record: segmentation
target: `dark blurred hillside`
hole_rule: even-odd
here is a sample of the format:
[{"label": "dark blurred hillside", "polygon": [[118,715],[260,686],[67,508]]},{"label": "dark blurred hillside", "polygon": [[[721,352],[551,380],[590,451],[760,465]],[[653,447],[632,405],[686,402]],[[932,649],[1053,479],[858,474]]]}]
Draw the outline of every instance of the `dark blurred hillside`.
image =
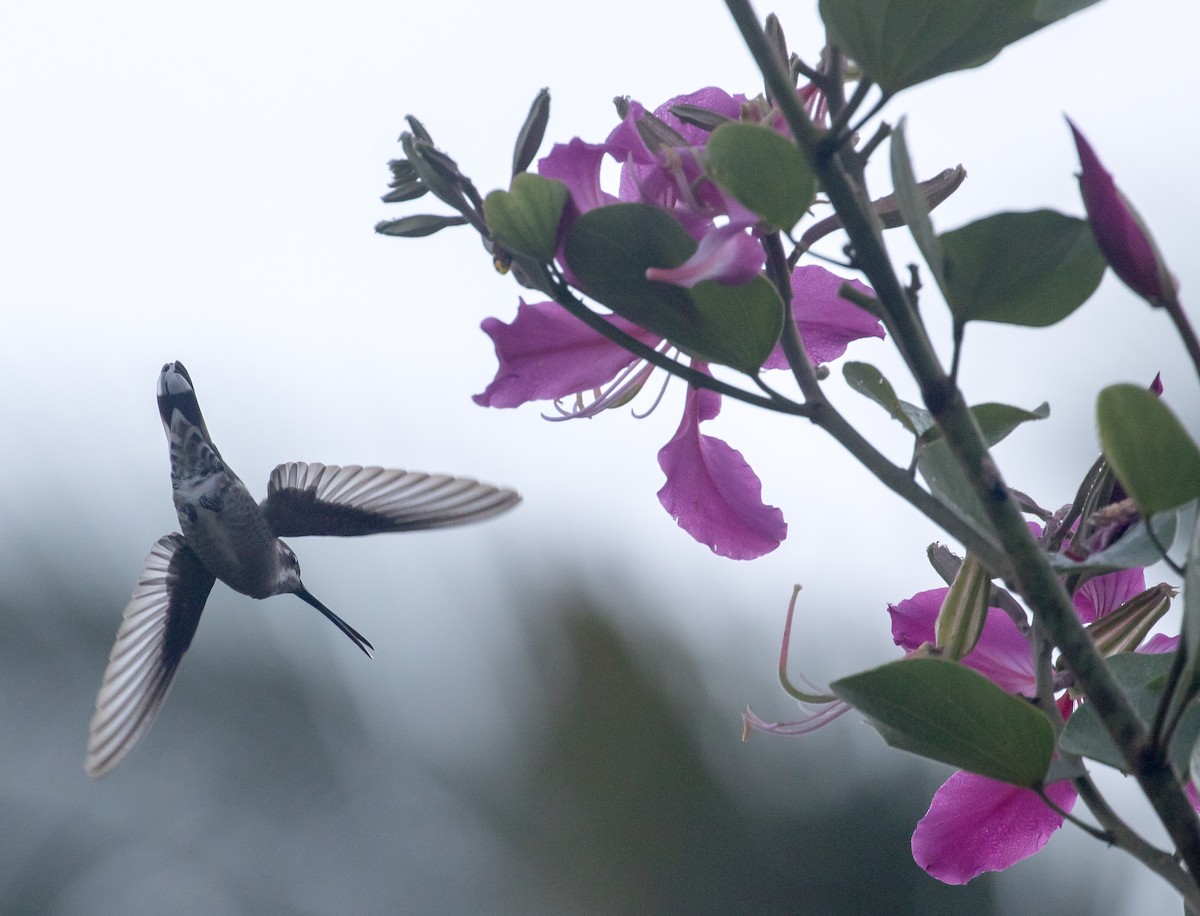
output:
[{"label": "dark blurred hillside", "polygon": [[[86,589],[47,568],[32,568],[5,589],[0,615],[0,722],[5,736],[0,773],[0,914],[430,913],[545,914],[887,914],[992,913],[992,883],[985,879],[965,888],[944,888],[918,870],[908,855],[908,839],[935,782],[890,752],[868,779],[833,796],[808,775],[828,769],[829,744],[756,737],[751,745],[737,745],[737,718],[707,699],[689,659],[665,633],[632,638],[588,595],[569,595],[524,611],[531,658],[557,659],[538,672],[537,706],[523,712],[537,724],[515,761],[465,760],[462,766],[435,766],[430,751],[407,739],[399,710],[390,734],[371,730],[334,665],[303,668],[276,646],[256,645],[188,658],[162,717],[141,747],[108,778],[92,784],[81,771],[87,721],[115,625],[97,627]],[[704,750],[715,732],[739,765],[716,767]],[[762,781],[776,780],[779,805],[763,804]],[[1055,900],[1059,916],[1088,910]],[[516,700],[492,695],[481,699],[502,709]]]}]

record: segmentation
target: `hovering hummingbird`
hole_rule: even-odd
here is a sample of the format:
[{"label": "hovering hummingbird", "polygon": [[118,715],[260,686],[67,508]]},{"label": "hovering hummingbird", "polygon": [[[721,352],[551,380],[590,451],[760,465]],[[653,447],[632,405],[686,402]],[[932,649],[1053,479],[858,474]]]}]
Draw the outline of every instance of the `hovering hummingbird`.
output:
[{"label": "hovering hummingbird", "polygon": [[352,536],[450,526],[485,519],[519,503],[518,493],[462,478],[380,468],[291,462],[277,466],[271,474],[266,499],[258,504],[240,479],[225,463],[207,431],[190,376],[181,362],[166,363],[158,378],[157,403],[168,442],[174,500],[182,533],[169,533],[154,544],[124,613],[102,682],[91,722],[85,769],[93,779],[106,774],[133,748],[157,715],[178,666],[191,641],[212,586],[217,579],[253,599],[291,593],[315,607],[370,657],[374,647],[356,630],[316,599],[303,585],[296,555],[280,537],[315,535]]}]

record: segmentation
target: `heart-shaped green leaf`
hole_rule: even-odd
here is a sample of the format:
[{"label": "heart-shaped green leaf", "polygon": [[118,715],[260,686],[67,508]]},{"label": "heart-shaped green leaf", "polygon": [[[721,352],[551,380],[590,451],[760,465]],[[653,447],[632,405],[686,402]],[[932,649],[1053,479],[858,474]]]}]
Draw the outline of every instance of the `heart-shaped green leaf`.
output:
[{"label": "heart-shaped green leaf", "polygon": [[939,236],[947,300],[958,324],[973,320],[989,321],[1041,328],[1063,319],[1086,301],[1098,286],[1107,264],[1086,221],[1046,210],[995,214]]},{"label": "heart-shaped green leaf", "polygon": [[690,289],[646,279],[647,268],[676,268],[696,251],[696,243],[668,212],[648,205],[631,203],[596,208],[580,216],[566,236],[565,259],[585,293],[614,312],[663,337],[691,355],[753,374],[759,370],[779,339],[783,321],[783,303],[768,280],[761,276],[746,284],[728,286],[707,280]]},{"label": "heart-shaped green leaf", "polygon": [[894,662],[832,683],[831,690],[867,716],[891,746],[1004,782],[1031,788],[1041,785],[1049,767],[1054,747],[1054,734],[1047,718],[1026,701],[1007,693],[980,674],[960,664],[934,657],[916,657]]},{"label": "heart-shaped green leaf", "polygon": [[560,181],[529,173],[520,173],[513,178],[510,191],[495,190],[488,194],[484,202],[484,216],[493,237],[505,248],[544,263],[553,259],[557,246],[558,230],[568,195],[567,187]]},{"label": "heart-shaped green leaf", "polygon": [[1102,447],[1117,477],[1147,515],[1174,508],[1200,496],[1200,451],[1171,411],[1154,393],[1143,387],[1131,384],[1119,384],[1103,389],[1098,398],[1097,415]]},{"label": "heart-shaped green leaf", "polygon": [[812,204],[816,191],[816,180],[805,158],[796,145],[768,128],[750,123],[729,121],[714,130],[704,148],[705,169],[711,179],[732,194],[740,202],[764,220],[771,228],[785,231],[792,228]]}]

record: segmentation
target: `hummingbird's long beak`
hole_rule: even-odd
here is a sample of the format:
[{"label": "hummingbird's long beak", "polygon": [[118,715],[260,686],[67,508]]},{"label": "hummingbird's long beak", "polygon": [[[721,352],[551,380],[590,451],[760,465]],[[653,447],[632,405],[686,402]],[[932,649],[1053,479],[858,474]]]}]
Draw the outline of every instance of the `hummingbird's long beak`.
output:
[{"label": "hummingbird's long beak", "polygon": [[373,657],[372,653],[374,649],[370,642],[337,615],[326,607],[305,588],[301,586],[295,591],[296,595],[319,611],[346,635],[369,657]]}]

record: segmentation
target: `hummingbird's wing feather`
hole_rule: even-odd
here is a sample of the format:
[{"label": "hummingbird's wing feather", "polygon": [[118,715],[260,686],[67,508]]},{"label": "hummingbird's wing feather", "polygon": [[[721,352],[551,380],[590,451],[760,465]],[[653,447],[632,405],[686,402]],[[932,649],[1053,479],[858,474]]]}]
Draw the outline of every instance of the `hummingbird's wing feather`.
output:
[{"label": "hummingbird's wing feather", "polygon": [[91,724],[85,769],[93,779],[104,775],[127,754],[151,725],[166,695],[180,661],[192,639],[202,611],[215,580],[178,533],[161,537],[153,546],[124,613],[99,692]]},{"label": "hummingbird's wing feather", "polygon": [[463,478],[373,467],[338,466],[293,462],[280,465],[271,474],[267,498],[260,504],[275,535],[281,537],[314,535],[329,536],[353,536],[450,526],[483,519],[510,508],[520,501],[518,493]]}]

